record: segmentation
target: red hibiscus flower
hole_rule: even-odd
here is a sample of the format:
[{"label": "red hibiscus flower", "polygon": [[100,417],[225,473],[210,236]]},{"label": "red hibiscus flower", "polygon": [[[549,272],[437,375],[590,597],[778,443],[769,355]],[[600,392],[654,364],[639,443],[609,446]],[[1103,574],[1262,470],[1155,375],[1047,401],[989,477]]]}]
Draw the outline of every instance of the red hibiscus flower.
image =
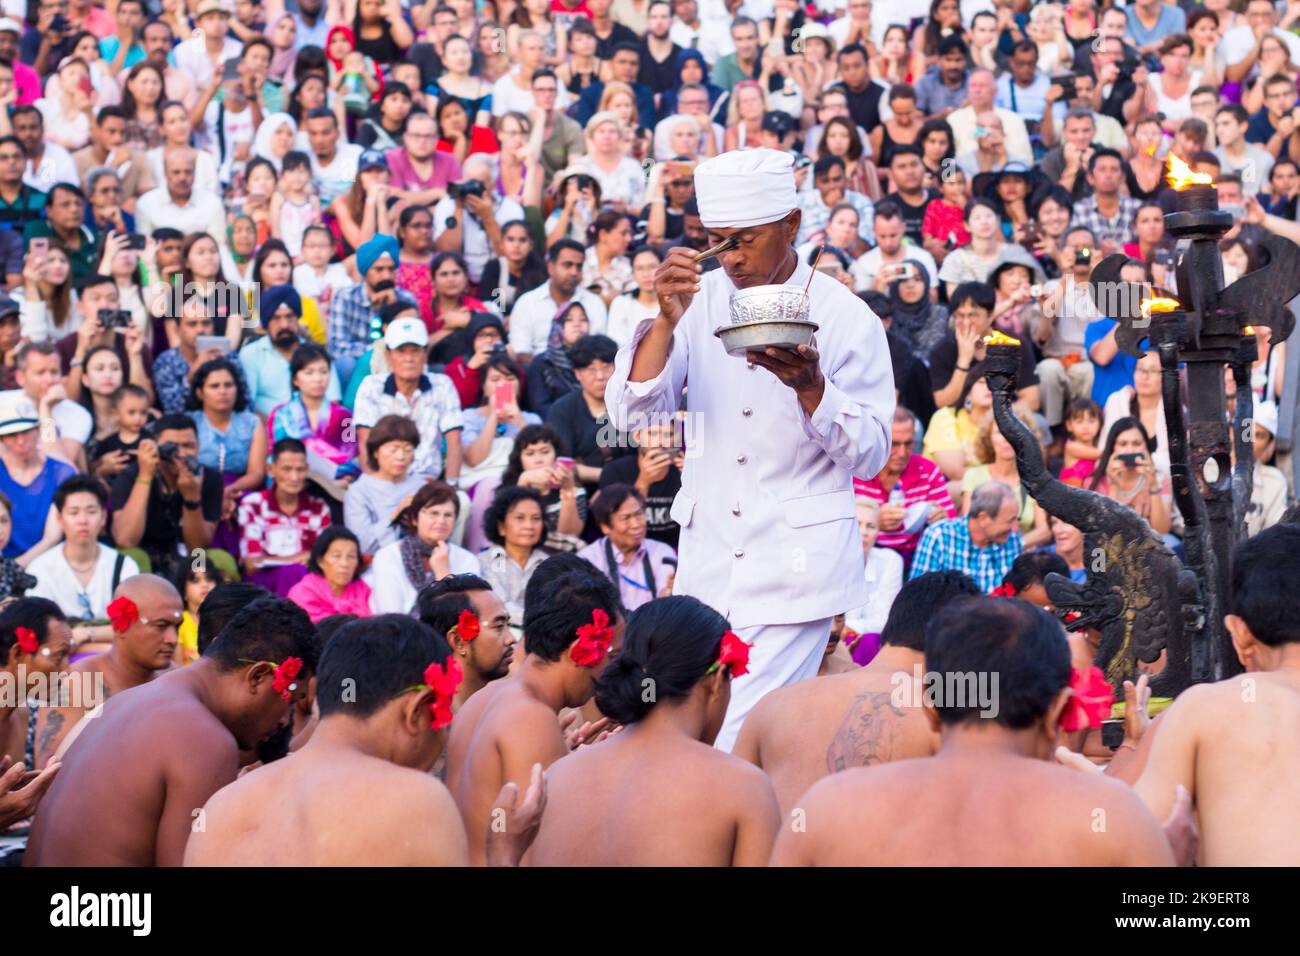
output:
[{"label": "red hibiscus flower", "polygon": [[292,692],[296,686],[293,682],[300,672],[303,666],[303,661],[296,657],[289,657],[282,663],[276,666],[273,675],[273,691],[280,694],[285,701],[292,700]]},{"label": "red hibiscus flower", "polygon": [[107,608],[107,615],[114,631],[119,633],[124,632],[130,628],[132,624],[140,620],[139,609],[131,598],[122,596],[110,603]]},{"label": "red hibiscus flower", "polygon": [[1014,585],[1005,581],[1004,583],[993,589],[989,594],[990,597],[1007,598],[1013,598],[1017,596],[1017,591]]},{"label": "red hibiscus flower", "polygon": [[450,724],[452,720],[452,700],[463,678],[463,673],[458,663],[452,658],[447,659],[445,666],[434,663],[429,664],[424,671],[424,687],[433,691],[436,698],[429,705],[431,716],[431,729],[438,730]]},{"label": "red hibiscus flower", "polygon": [[609,625],[609,617],[601,608],[593,610],[592,623],[578,628],[577,639],[570,648],[570,655],[575,664],[584,667],[593,667],[603,660],[612,643],[613,629]]},{"label": "red hibiscus flower", "polygon": [[471,610],[464,610],[459,615],[456,627],[459,637],[465,641],[472,641],[480,634],[480,623],[478,618]]},{"label": "red hibiscus flower", "polygon": [[732,680],[748,673],[748,664],[751,647],[732,632],[728,631],[723,635],[720,655],[714,667],[724,667],[728,669]]},{"label": "red hibiscus flower", "polygon": [[28,628],[19,626],[14,630],[17,638],[17,644],[21,652],[25,654],[35,654],[39,647],[40,642],[36,633],[32,630]]},{"label": "red hibiscus flower", "polygon": [[1100,727],[1101,723],[1109,714],[1115,697],[1100,668],[1094,665],[1084,671],[1073,668],[1069,685],[1072,693],[1061,716],[1060,724],[1062,731],[1071,732],[1092,727]]}]

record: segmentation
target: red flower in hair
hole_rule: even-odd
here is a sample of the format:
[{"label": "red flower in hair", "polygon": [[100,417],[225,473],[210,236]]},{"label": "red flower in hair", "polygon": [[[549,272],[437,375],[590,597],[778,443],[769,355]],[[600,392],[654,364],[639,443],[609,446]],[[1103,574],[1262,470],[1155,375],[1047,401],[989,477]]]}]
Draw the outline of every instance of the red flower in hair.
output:
[{"label": "red flower in hair", "polygon": [[280,694],[285,701],[292,700],[292,691],[297,687],[293,682],[300,672],[303,666],[303,661],[296,657],[289,657],[283,663],[276,665],[273,674],[273,691]]},{"label": "red flower in hair", "polygon": [[1063,621],[1066,630],[1072,632],[1080,629],[1069,627],[1072,623],[1079,620],[1082,616],[1081,612],[1075,611],[1069,611],[1064,614]]},{"label": "red flower in hair", "polygon": [[450,724],[453,717],[451,705],[455,694],[463,678],[463,673],[459,665],[454,659],[449,657],[444,666],[432,662],[424,671],[424,684],[417,689],[431,689],[436,697],[429,705],[431,716],[431,729],[438,730]]},{"label": "red flower in hair", "polygon": [[723,666],[729,670],[732,679],[742,676],[748,672],[748,664],[751,647],[732,632],[728,631],[724,634],[718,660],[710,667],[708,673],[712,673]]},{"label": "red flower in hair", "polygon": [[1085,672],[1073,667],[1069,685],[1072,692],[1062,713],[1060,724],[1062,731],[1071,732],[1092,727],[1100,727],[1102,721],[1109,715],[1114,696],[1112,689],[1106,681],[1100,668],[1094,665]]},{"label": "red flower in hair", "polygon": [[1017,596],[1017,591],[1014,585],[1008,582],[1006,582],[993,589],[989,594],[990,597],[1004,598],[1013,598]]},{"label": "red flower in hair", "polygon": [[478,618],[471,610],[464,610],[459,615],[456,627],[457,632],[460,638],[465,641],[472,641],[480,634],[480,623]]},{"label": "red flower in hair", "polygon": [[140,616],[138,608],[133,600],[125,596],[120,596],[110,603],[107,608],[107,615],[114,631],[119,633],[124,632],[130,628],[132,624],[140,620]]},{"label": "red flower in hair", "polygon": [[579,627],[577,631],[577,640],[570,648],[570,655],[575,664],[584,667],[593,667],[603,660],[608,651],[613,639],[613,629],[609,625],[609,616],[601,609],[597,608],[593,612],[591,624]]},{"label": "red flower in hair", "polygon": [[15,630],[17,640],[17,644],[21,652],[25,654],[35,654],[38,650],[40,641],[36,633],[32,630],[28,628],[19,626]]}]

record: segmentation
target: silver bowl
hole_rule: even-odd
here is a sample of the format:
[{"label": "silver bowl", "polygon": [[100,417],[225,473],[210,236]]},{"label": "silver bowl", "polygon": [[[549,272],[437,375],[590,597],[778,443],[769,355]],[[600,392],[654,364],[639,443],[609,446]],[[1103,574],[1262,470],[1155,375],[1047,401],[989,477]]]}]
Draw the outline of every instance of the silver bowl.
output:
[{"label": "silver bowl", "polygon": [[748,351],[776,347],[794,350],[799,345],[809,345],[819,326],[809,319],[810,310],[807,298],[802,288],[791,285],[762,285],[733,291],[729,301],[731,323],[715,329],[714,334],[720,338],[729,355],[742,355]]}]

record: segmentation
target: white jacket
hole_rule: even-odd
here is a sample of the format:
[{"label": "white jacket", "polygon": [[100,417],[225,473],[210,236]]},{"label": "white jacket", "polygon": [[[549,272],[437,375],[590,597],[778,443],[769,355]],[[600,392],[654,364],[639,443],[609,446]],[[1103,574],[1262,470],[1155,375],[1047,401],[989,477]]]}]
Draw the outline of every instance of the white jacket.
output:
[{"label": "white jacket", "polygon": [[[713,330],[730,321],[728,303],[734,287],[721,268],[704,274],[696,297],[678,325],[668,363],[662,373],[650,382],[628,383],[633,351],[654,320],[642,321],[631,344],[620,350],[605,395],[613,429],[632,430],[647,422],[671,421],[686,387],[686,466],[670,515],[681,526],[680,561],[673,593],[693,595],[728,616],[733,627],[812,622],[861,606],[867,601],[862,550],[856,521],[852,476],[874,477],[887,461],[895,396],[887,338],[878,317],[848,289],[825,274],[814,275],[810,290],[811,318],[821,326],[815,339],[826,384],[822,402],[810,420],[793,391],[768,371],[728,355]],[[810,267],[801,261],[787,284],[803,287]]]},{"label": "white jacket", "polygon": [[[384,546],[377,551],[370,569],[362,576],[371,589],[371,610],[373,614],[395,613],[416,615],[416,605],[418,593],[403,569],[400,540]],[[482,573],[479,560],[469,552],[459,546],[448,543],[451,574],[469,573],[478,575]]]}]

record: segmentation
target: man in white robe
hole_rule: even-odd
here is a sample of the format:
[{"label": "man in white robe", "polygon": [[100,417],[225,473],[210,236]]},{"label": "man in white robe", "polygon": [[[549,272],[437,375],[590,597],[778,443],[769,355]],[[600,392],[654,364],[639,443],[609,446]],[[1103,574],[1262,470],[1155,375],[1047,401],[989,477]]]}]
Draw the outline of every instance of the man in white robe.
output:
[{"label": "man in white robe", "polygon": [[888,348],[881,321],[846,286],[823,274],[814,275],[809,290],[811,319],[820,325],[812,345],[729,356],[713,330],[730,322],[729,299],[733,290],[767,284],[805,287],[811,270],[793,251],[800,220],[790,155],[768,149],[729,152],[700,164],[695,174],[697,202],[711,243],[737,234],[739,246],[720,255],[721,268],[704,273],[686,248],[672,249],[655,276],[660,315],[640,322],[630,343],[619,351],[605,395],[612,428],[631,431],[648,424],[673,422],[685,394],[687,453],[681,488],[670,511],[682,531],[674,593],[693,595],[726,615],[740,638],[752,645],[749,673],[733,682],[730,708],[716,746],[730,751],[744,717],[765,692],[816,675],[833,616],[866,603],[862,550],[856,523],[852,476],[873,477],[887,461],[895,396]]}]

